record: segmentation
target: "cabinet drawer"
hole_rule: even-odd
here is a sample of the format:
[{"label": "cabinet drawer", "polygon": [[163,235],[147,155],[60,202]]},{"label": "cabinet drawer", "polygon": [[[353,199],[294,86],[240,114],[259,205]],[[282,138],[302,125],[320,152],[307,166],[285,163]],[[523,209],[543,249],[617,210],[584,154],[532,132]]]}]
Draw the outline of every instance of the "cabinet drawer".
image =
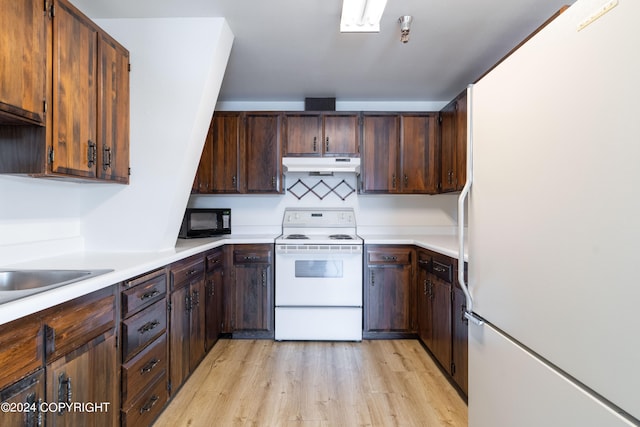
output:
[{"label": "cabinet drawer", "polygon": [[398,248],[377,248],[375,249],[371,249],[367,252],[368,262],[371,263],[396,264],[411,264],[411,251],[409,250]]},{"label": "cabinet drawer", "polygon": [[196,256],[176,263],[171,266],[171,285],[173,290],[193,280],[203,276],[205,269],[205,259],[201,256]]},{"label": "cabinet drawer", "polygon": [[72,351],[111,329],[115,329],[115,286],[110,287],[59,305],[48,311],[43,316],[45,340],[45,355],[48,363]]},{"label": "cabinet drawer", "polygon": [[224,254],[222,249],[209,253],[206,257],[206,271],[210,271],[219,267],[223,266],[224,260]]},{"label": "cabinet drawer", "polygon": [[454,269],[453,265],[450,261],[444,260],[439,260],[434,258],[431,263],[431,272],[436,276],[444,280],[449,283],[452,283],[453,277],[453,273]]},{"label": "cabinet drawer", "polygon": [[152,383],[154,379],[161,375],[165,375],[167,367],[167,349],[166,332],[140,353],[122,366],[122,407],[127,408],[137,398],[140,393]]},{"label": "cabinet drawer", "polygon": [[166,302],[164,299],[155,303],[146,309],[130,317],[122,322],[122,331],[123,361],[128,360],[142,349],[148,343],[152,341],[166,330]]},{"label": "cabinet drawer", "polygon": [[40,320],[34,316],[26,317],[0,326],[0,367],[0,389],[12,383],[38,368],[42,365],[42,336]]},{"label": "cabinet drawer", "polygon": [[268,248],[257,248],[236,248],[233,253],[234,265],[238,264],[257,263],[263,263],[267,264],[271,263],[271,255],[272,251]]},{"label": "cabinet drawer", "polygon": [[124,289],[121,294],[122,310],[122,317],[125,318],[161,299],[166,295],[167,283],[165,271],[166,270],[162,269],[129,281],[125,282]]},{"label": "cabinet drawer", "polygon": [[130,426],[134,427],[139,426],[149,426],[155,418],[159,415],[167,401],[168,397],[166,382],[166,373],[157,379],[150,388],[136,399],[130,408],[122,412],[122,427]]}]

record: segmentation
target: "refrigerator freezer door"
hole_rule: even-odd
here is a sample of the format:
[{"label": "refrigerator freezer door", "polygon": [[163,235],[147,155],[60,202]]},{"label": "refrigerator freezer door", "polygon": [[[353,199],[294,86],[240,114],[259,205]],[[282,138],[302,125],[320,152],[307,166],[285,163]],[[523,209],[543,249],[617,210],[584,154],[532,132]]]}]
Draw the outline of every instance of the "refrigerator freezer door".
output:
[{"label": "refrigerator freezer door", "polygon": [[[638,47],[640,1],[620,0],[617,6],[583,29],[579,25],[607,1],[579,0],[472,88],[473,181],[469,202],[469,283],[476,313],[633,416],[640,421],[640,340],[638,262],[640,255],[640,121],[638,117],[640,62]],[[469,398],[485,392],[470,385]],[[527,388],[526,383],[511,393],[517,394]]]},{"label": "refrigerator freezer door", "polygon": [[[574,384],[487,324],[483,326],[470,325],[469,354],[469,384],[474,393],[469,395],[469,427],[495,427],[499,426],[538,427],[542,426],[575,427],[627,427],[636,425],[612,411]],[[476,384],[482,384],[482,392],[477,392]]]}]

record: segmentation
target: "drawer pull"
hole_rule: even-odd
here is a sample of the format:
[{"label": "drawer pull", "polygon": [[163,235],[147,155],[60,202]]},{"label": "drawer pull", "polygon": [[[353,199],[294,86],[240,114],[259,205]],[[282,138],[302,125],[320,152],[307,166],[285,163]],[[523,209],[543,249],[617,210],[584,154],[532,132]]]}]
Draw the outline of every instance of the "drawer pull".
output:
[{"label": "drawer pull", "polygon": [[160,397],[154,394],[140,410],[140,414],[142,414],[145,412],[150,412],[153,407],[159,401]]},{"label": "drawer pull", "polygon": [[247,261],[256,261],[260,259],[260,257],[258,256],[244,256],[244,258],[243,259]]},{"label": "drawer pull", "polygon": [[434,265],[433,268],[436,272],[441,272],[441,273],[449,271],[448,270],[448,268],[437,265]]},{"label": "drawer pull", "polygon": [[187,271],[186,275],[189,276],[191,276],[198,273],[199,271],[198,269],[195,269]]},{"label": "drawer pull", "polygon": [[393,256],[385,255],[381,257],[386,261],[397,261],[398,259],[398,257],[397,256]]},{"label": "drawer pull", "polygon": [[154,297],[160,294],[160,291],[154,288],[151,292],[148,292],[140,296],[140,300],[143,301]]},{"label": "drawer pull", "polygon": [[429,263],[429,261],[420,259],[419,261],[418,259],[418,263],[421,265],[428,265]]},{"label": "drawer pull", "polygon": [[[61,373],[58,378],[58,403],[62,403],[71,404],[72,400],[73,393],[72,388],[71,378],[65,375],[65,373]],[[63,414],[68,406],[69,405],[60,405],[58,412],[59,416]]]},{"label": "drawer pull", "polygon": [[150,331],[154,329],[158,326],[160,325],[160,321],[155,320],[151,322],[148,322],[139,328],[138,331],[141,334],[143,334]]},{"label": "drawer pull", "polygon": [[151,360],[144,366],[140,369],[140,374],[142,375],[151,371],[157,366],[160,361],[160,360],[154,358]]}]

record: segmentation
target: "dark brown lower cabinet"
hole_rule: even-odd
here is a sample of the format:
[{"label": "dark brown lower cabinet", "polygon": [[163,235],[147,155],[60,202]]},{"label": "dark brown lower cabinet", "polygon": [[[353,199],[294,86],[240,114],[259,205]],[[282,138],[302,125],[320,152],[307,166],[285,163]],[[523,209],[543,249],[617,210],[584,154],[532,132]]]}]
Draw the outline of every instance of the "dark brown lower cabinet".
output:
[{"label": "dark brown lower cabinet", "polygon": [[[80,348],[47,365],[46,369],[47,395],[47,403],[56,404],[60,410],[46,413],[47,426],[114,426],[118,424],[119,402],[116,347],[116,335],[105,337],[101,336]],[[65,405],[89,404],[105,402],[104,410],[90,411],[77,406],[69,407]]]},{"label": "dark brown lower cabinet", "polygon": [[273,244],[245,244],[233,246],[233,265],[231,270],[230,293],[231,298],[227,299],[228,308],[230,312],[232,333],[233,337],[254,338],[274,338],[274,297]]},{"label": "dark brown lower cabinet", "polygon": [[451,315],[451,284],[432,276],[431,283],[431,317],[432,325],[431,344],[430,349],[435,357],[446,370],[450,372],[451,360],[452,334]]},{"label": "dark brown lower cabinet", "polygon": [[207,351],[211,349],[217,340],[222,330],[223,315],[222,317],[223,302],[224,259],[224,253],[223,248],[216,248],[206,254],[205,299],[205,350]]},{"label": "dark brown lower cabinet", "polygon": [[459,286],[455,286],[453,290],[454,294],[453,299],[452,324],[453,328],[452,333],[452,377],[466,396],[468,392],[468,321],[464,316],[466,309],[466,302],[464,294],[462,290]]},{"label": "dark brown lower cabinet", "polygon": [[162,410],[168,399],[168,364],[167,323],[167,268],[160,268],[124,282],[121,288],[121,309],[122,315],[121,328],[122,356],[121,379],[121,427],[129,426],[142,427],[150,425]]},{"label": "dark brown lower cabinet", "polygon": [[169,389],[171,394],[177,391],[205,355],[205,259],[203,253],[172,264],[170,268],[171,286],[169,320],[170,318],[169,341],[170,365],[170,384]]},{"label": "dark brown lower cabinet", "polygon": [[40,404],[45,402],[45,382],[44,378],[45,374],[44,369],[41,368],[36,372],[5,388],[0,391],[0,401],[4,404],[8,404],[8,410],[4,410],[0,411],[0,426],[13,426],[34,427],[43,425],[44,414],[41,410]]},{"label": "dark brown lower cabinet", "polygon": [[413,264],[414,252],[413,247],[384,245],[368,245],[365,249],[366,262],[364,290],[364,338],[400,338],[414,334],[413,307]]},{"label": "dark brown lower cabinet", "polygon": [[464,315],[466,301],[462,290],[457,283],[457,260],[425,249],[417,249],[417,261],[418,269],[416,287],[418,330],[418,336],[425,346],[466,397],[468,387],[467,336],[468,325]]},{"label": "dark brown lower cabinet", "polygon": [[[116,426],[119,421],[120,395],[120,382],[116,330],[116,286],[112,286],[62,304],[44,311],[42,316],[45,342],[46,398],[47,403],[56,405],[60,408],[54,412],[48,411],[45,417],[47,426]],[[88,411],[75,406],[71,410],[67,404],[95,403],[103,401],[106,407],[100,410]]]}]

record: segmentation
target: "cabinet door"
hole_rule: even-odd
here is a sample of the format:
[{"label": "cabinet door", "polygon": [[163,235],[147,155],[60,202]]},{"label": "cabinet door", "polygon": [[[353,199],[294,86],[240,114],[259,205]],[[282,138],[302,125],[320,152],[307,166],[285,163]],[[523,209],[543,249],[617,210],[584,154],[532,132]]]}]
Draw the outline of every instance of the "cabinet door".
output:
[{"label": "cabinet door", "polygon": [[453,378],[456,383],[466,395],[468,391],[468,321],[464,316],[466,309],[466,302],[464,294],[462,290],[456,286],[453,290],[454,293],[452,305],[453,328],[452,353],[453,368],[451,373]]},{"label": "cabinet door", "polygon": [[466,90],[460,94],[444,108],[441,111],[441,150],[440,148],[441,162],[440,192],[459,191],[464,187],[466,179],[466,168],[467,116],[467,95]]},{"label": "cabinet door", "polygon": [[212,144],[211,153],[212,157],[209,164],[211,179],[211,188],[209,192],[216,193],[238,193],[240,189],[240,167],[241,125],[242,123],[240,113],[215,113],[212,120],[211,133],[212,131],[211,144]]},{"label": "cabinet door", "polygon": [[246,118],[244,151],[245,155],[244,169],[246,176],[245,180],[247,193],[282,193],[281,172],[281,113],[247,113]]},{"label": "cabinet door", "polygon": [[454,172],[454,166],[455,160],[454,153],[454,149],[456,137],[456,103],[454,100],[441,110],[440,115],[440,171],[439,188],[440,192],[446,192],[455,191]]},{"label": "cabinet door", "polygon": [[288,113],[285,119],[285,156],[320,156],[323,150],[322,133],[322,116],[319,114],[296,114]]},{"label": "cabinet door", "polygon": [[213,178],[212,176],[214,167],[213,162],[213,129],[215,117],[211,121],[203,147],[199,163],[192,187],[192,194],[207,194],[212,192],[212,186]]},{"label": "cabinet door", "polygon": [[[26,120],[33,123],[44,124],[44,102],[47,98],[46,91],[47,18],[42,0],[0,0],[0,55],[3,59],[4,65],[0,69],[0,111],[9,114],[0,116],[0,123],[12,123],[14,117]],[[9,64],[11,60],[15,61],[13,66]]]},{"label": "cabinet door", "polygon": [[365,114],[363,118],[362,153],[362,192],[394,193],[398,191],[399,185],[397,173],[398,169],[398,158],[399,130],[398,115],[375,115]]},{"label": "cabinet door", "polygon": [[189,369],[191,373],[197,366],[204,356],[205,352],[205,296],[206,298],[204,277],[190,285],[191,294],[190,315],[189,350]]},{"label": "cabinet door", "polygon": [[170,339],[169,349],[170,357],[170,381],[172,394],[176,392],[188,376],[190,371],[190,356],[189,352],[190,344],[190,286],[184,286],[173,291],[171,295],[170,326],[170,331],[169,335]]},{"label": "cabinet door", "polygon": [[[222,313],[222,304],[223,264],[221,262],[219,266],[206,273],[206,292],[205,335],[205,349],[208,350],[215,344],[221,331]],[[223,253],[220,250],[220,255]]]},{"label": "cabinet door", "polygon": [[97,31],[93,24],[65,0],[57,0],[55,4],[55,16],[53,20],[53,97],[55,120],[53,120],[53,153],[52,172],[73,176],[95,178],[98,146],[96,141],[97,79]]},{"label": "cabinet door", "polygon": [[431,274],[432,291],[431,295],[432,311],[432,332],[431,351],[445,369],[449,371],[451,363],[451,348],[452,344],[451,333],[451,285]]},{"label": "cabinet door", "polygon": [[325,113],[324,116],[324,131],[322,145],[322,150],[325,156],[357,156],[359,153],[360,130],[359,123],[359,115],[355,114],[345,115]]},{"label": "cabinet door", "polygon": [[13,408],[10,405],[9,409],[16,409],[14,412],[4,410],[0,412],[0,425],[4,427],[34,427],[43,425],[43,418],[44,414],[40,411],[40,403],[45,402],[45,388],[44,369],[39,369],[37,372],[23,379],[12,385],[0,390],[0,401],[4,404],[17,405]]},{"label": "cabinet door", "polygon": [[[117,426],[119,419],[119,401],[118,397],[119,387],[119,373],[117,369],[116,342],[116,335],[106,338],[100,337],[81,348],[47,365],[47,402],[57,404],[61,409],[56,412],[47,412],[47,426]],[[64,403],[86,403],[89,402],[109,402],[108,406],[102,411],[97,411],[66,410]]]},{"label": "cabinet door", "polygon": [[402,114],[401,119],[401,157],[400,162],[402,166],[401,183],[402,193],[436,193],[438,188],[438,174],[439,170],[437,160],[437,122],[435,114]]},{"label": "cabinet door", "polygon": [[248,263],[235,265],[235,302],[234,333],[242,331],[265,332],[272,332],[272,294],[271,290],[272,284],[272,270],[270,265],[264,264],[255,264]]},{"label": "cabinet door", "polygon": [[369,266],[366,290],[365,332],[411,332],[411,312],[410,307],[411,297],[410,293],[411,271],[411,265],[383,265]]},{"label": "cabinet door", "polygon": [[417,292],[417,305],[418,333],[421,340],[428,348],[432,347],[433,324],[432,319],[433,317],[431,303],[431,283],[428,269],[429,261],[428,257],[423,255],[418,255],[418,269]]},{"label": "cabinet door", "polygon": [[128,183],[129,179],[129,52],[103,32],[98,35],[98,108],[97,161],[98,175],[101,179],[124,183]]},{"label": "cabinet door", "polygon": [[467,144],[467,94],[466,91],[456,98],[456,113],[455,124],[456,132],[454,148],[455,157],[454,178],[456,192],[462,190],[466,181]]}]

